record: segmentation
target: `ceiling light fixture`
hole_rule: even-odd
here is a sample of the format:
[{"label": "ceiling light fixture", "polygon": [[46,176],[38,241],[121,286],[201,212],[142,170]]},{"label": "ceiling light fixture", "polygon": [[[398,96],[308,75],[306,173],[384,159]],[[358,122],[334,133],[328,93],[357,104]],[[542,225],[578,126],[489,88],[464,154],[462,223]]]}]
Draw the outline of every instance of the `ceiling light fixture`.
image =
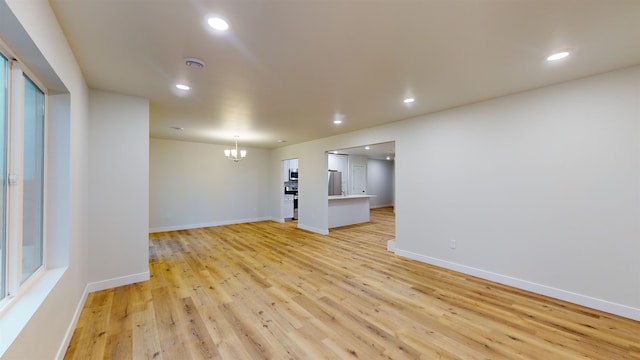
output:
[{"label": "ceiling light fixture", "polygon": [[221,31],[225,31],[229,29],[229,25],[224,19],[217,17],[212,17],[207,20],[209,26],[214,29],[217,30]]},{"label": "ceiling light fixture", "polygon": [[191,68],[200,69],[204,68],[206,66],[205,62],[199,59],[192,57],[185,57],[184,59],[185,65]]},{"label": "ceiling light fixture", "polygon": [[345,115],[341,114],[336,114],[334,117],[333,123],[336,124],[341,124],[343,121],[345,117]]},{"label": "ceiling light fixture", "polygon": [[406,98],[402,101],[406,104],[410,104],[416,101],[415,100],[414,98]]},{"label": "ceiling light fixture", "polygon": [[392,157],[388,156],[387,155],[386,160],[391,160],[391,158]]},{"label": "ceiling light fixture", "polygon": [[365,150],[370,150],[370,146],[365,146]]},{"label": "ceiling light fixture", "polygon": [[569,52],[565,51],[563,52],[555,53],[555,54],[548,56],[546,60],[549,61],[555,61],[563,59],[569,56],[570,54]]},{"label": "ceiling light fixture", "polygon": [[176,85],[175,85],[177,89],[186,91],[192,89],[187,85],[182,84],[178,84]]},{"label": "ceiling light fixture", "polygon": [[234,162],[238,162],[246,157],[248,151],[244,150],[238,150],[238,136],[233,136],[236,138],[235,143],[235,149],[233,148],[224,150],[224,153],[227,158],[228,159],[234,161]]}]

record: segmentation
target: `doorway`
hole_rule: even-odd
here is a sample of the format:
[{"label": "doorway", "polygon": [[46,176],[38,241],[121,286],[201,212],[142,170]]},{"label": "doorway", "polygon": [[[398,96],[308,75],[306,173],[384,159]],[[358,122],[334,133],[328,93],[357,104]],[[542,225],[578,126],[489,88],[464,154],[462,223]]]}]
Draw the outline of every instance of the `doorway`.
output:
[{"label": "doorway", "polygon": [[283,197],[281,209],[281,216],[283,221],[294,220],[298,220],[298,180],[299,176],[298,165],[298,158],[282,160],[282,191]]},{"label": "doorway", "polygon": [[[395,157],[395,141],[376,144],[367,144],[356,147],[332,150],[327,153],[328,171],[340,171],[342,175],[343,191],[345,196],[358,195],[375,195],[369,199],[369,209],[390,208],[395,215]],[[395,230],[395,216],[393,216],[394,228]]]}]

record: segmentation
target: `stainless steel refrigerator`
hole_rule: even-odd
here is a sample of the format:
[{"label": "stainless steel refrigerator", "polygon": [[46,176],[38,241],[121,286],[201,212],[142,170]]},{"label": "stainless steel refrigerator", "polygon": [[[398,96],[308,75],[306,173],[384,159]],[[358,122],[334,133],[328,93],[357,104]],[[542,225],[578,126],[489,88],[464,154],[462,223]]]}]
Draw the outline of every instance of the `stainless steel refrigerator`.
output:
[{"label": "stainless steel refrigerator", "polygon": [[329,170],[328,194],[329,196],[334,195],[342,195],[342,176],[341,172],[333,170]]}]

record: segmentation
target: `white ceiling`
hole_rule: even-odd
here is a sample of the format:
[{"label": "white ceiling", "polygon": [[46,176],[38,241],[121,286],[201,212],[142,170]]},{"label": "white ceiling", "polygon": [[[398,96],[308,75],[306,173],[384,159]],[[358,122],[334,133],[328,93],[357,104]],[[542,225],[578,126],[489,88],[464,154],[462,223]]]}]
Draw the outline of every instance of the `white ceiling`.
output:
[{"label": "white ceiling", "polygon": [[[148,98],[151,104],[151,137],[229,144],[239,135],[241,146],[272,148],[347,132],[633,65],[640,63],[640,0],[229,0],[215,1],[193,0],[50,0],[90,87]],[[211,14],[222,15],[230,24],[230,31],[218,34],[205,24]],[[546,55],[562,50],[570,50],[573,56],[556,63],[546,63]],[[196,57],[206,61],[207,67],[199,70],[184,66],[183,57]],[[186,83],[193,88],[187,95],[173,89],[176,83]],[[345,115],[344,123],[336,127],[331,121],[337,113]],[[401,100],[407,96],[416,97],[416,102],[408,107]],[[171,126],[184,127],[183,131],[172,130]]]}]

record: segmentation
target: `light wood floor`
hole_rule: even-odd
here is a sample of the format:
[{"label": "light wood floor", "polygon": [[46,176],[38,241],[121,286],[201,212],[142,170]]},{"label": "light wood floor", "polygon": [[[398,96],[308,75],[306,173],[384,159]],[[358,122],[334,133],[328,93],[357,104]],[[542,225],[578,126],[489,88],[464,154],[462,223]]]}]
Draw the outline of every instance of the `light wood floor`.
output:
[{"label": "light wood floor", "polygon": [[324,237],[296,229],[294,223],[263,222],[152,234],[150,238],[150,281],[90,294],[64,359],[356,359],[640,359],[640,323],[507,287],[398,257],[386,251],[386,241],[394,237],[394,216],[391,208],[373,210],[371,223],[341,228]]}]

